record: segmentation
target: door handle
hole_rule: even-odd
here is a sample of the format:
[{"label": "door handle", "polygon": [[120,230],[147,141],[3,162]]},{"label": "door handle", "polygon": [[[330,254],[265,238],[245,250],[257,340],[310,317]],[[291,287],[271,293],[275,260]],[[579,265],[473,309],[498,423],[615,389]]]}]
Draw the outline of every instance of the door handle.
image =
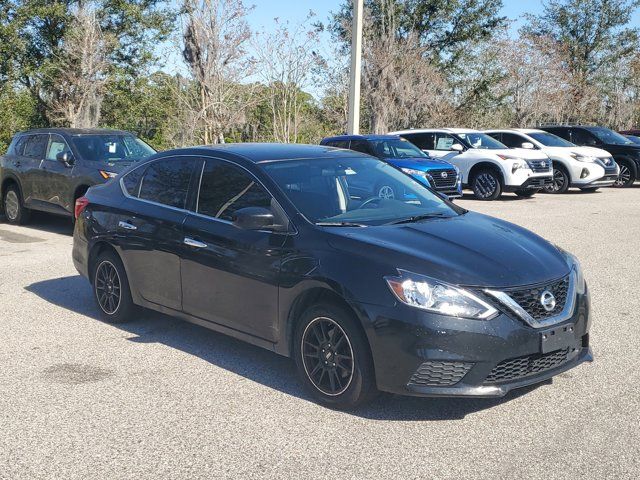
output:
[{"label": "door handle", "polygon": [[188,237],[185,237],[183,243],[186,245],[196,248],[206,248],[208,245],[206,243],[198,241]]},{"label": "door handle", "polygon": [[133,231],[137,230],[137,228],[136,226],[124,221],[119,221],[118,226],[118,227],[126,230]]}]

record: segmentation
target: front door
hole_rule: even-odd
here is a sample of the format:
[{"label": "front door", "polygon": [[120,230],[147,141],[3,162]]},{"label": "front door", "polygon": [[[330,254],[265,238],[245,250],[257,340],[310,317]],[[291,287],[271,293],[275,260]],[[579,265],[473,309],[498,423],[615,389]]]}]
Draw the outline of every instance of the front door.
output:
[{"label": "front door", "polygon": [[[47,202],[53,209],[60,209],[72,214],[74,206],[70,204],[72,200],[73,191],[71,191],[73,187],[71,179],[74,166],[65,164],[57,159],[57,154],[64,152],[71,152],[63,137],[57,134],[51,134],[49,140],[44,158],[40,165],[40,170],[37,179],[43,200]],[[75,161],[81,161],[79,158]]]},{"label": "front door", "polygon": [[208,158],[205,162],[194,212],[187,216],[183,229],[186,247],[181,266],[183,301],[183,310],[187,313],[274,342],[277,337],[279,267],[285,252],[284,245],[288,235],[266,231],[244,230],[233,225],[234,212],[244,207],[262,207],[271,209],[281,222],[287,222],[274,199],[253,176],[239,166],[225,161]]}]

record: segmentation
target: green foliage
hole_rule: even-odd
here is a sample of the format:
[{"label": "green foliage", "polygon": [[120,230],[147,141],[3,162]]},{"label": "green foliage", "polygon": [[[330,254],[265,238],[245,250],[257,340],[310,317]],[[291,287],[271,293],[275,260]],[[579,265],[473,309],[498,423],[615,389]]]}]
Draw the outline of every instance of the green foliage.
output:
[{"label": "green foliage", "polygon": [[36,103],[28,91],[24,89],[16,89],[6,83],[0,90],[0,152],[4,153],[9,145],[11,138],[15,132],[32,128],[42,126],[40,119],[37,113]]}]

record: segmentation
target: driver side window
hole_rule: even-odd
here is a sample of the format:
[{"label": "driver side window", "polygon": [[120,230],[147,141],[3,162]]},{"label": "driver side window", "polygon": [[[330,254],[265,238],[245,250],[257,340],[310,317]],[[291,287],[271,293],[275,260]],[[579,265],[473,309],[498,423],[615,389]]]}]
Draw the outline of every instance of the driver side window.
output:
[{"label": "driver side window", "polygon": [[58,153],[68,152],[70,150],[65,141],[61,136],[55,134],[51,134],[50,141],[47,149],[46,156],[46,160],[56,161]]},{"label": "driver side window", "polygon": [[585,130],[579,129],[572,129],[571,134],[572,142],[578,145],[594,145],[598,144],[597,139],[590,133]]},{"label": "driver side window", "polygon": [[448,134],[444,133],[436,133],[436,141],[435,150],[446,151],[450,151],[452,146],[455,142],[454,137]]}]

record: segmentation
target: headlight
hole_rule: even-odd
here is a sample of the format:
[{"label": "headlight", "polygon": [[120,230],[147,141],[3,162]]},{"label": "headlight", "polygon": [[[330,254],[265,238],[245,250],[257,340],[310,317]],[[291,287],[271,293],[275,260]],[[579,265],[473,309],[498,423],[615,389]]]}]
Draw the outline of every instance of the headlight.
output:
[{"label": "headlight", "polygon": [[512,173],[515,173],[518,169],[522,169],[529,168],[528,164],[526,162],[519,160],[517,161],[515,161],[512,166]]},{"label": "headlight", "polygon": [[582,155],[576,153],[572,153],[569,155],[575,159],[575,160],[583,162],[591,163],[595,163],[597,160],[597,158],[592,156]]},{"label": "headlight", "polygon": [[586,282],[583,273],[581,265],[577,257],[556,245],[556,247],[564,257],[568,267],[574,271],[576,275],[576,288],[577,292],[583,294],[586,290]]},{"label": "headlight", "polygon": [[484,320],[492,318],[499,313],[496,309],[467,290],[421,275],[398,269],[399,276],[395,277],[387,276],[385,280],[396,297],[404,304],[431,312],[449,316]]},{"label": "headlight", "polygon": [[101,170],[99,170],[100,175],[106,180],[117,176],[117,173]]},{"label": "headlight", "polygon": [[414,169],[408,168],[401,168],[402,171],[407,174],[414,176],[419,176],[423,177],[426,176],[426,173],[422,171]]}]

